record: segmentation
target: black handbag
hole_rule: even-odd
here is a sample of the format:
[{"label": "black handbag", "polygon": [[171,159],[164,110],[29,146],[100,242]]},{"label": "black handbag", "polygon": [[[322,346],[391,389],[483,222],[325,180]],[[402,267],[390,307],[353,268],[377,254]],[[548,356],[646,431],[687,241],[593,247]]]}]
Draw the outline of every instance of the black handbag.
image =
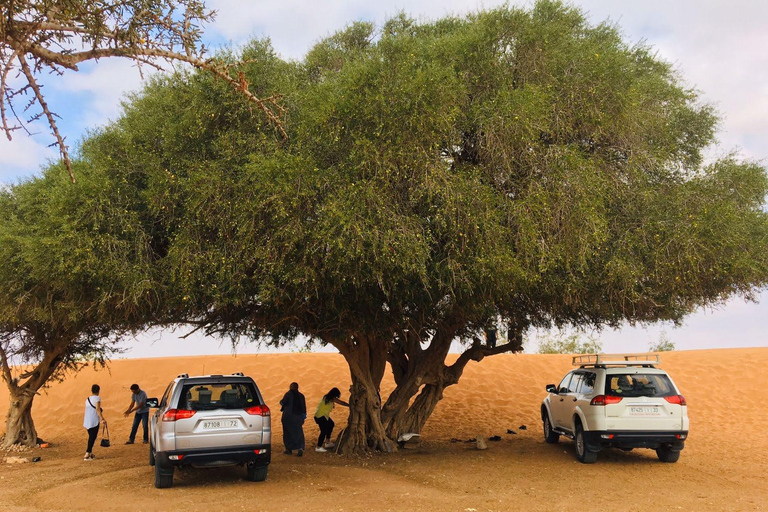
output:
[{"label": "black handbag", "polygon": [[106,422],[104,422],[102,428],[102,438],[100,442],[100,446],[103,447],[109,447],[110,445],[109,433],[108,428]]}]

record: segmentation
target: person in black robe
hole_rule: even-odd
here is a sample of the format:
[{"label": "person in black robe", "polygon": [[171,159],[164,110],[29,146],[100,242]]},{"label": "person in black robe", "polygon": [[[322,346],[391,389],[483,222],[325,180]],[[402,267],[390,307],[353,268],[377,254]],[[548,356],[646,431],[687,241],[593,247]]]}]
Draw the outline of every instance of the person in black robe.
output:
[{"label": "person in black robe", "polygon": [[297,455],[302,457],[305,447],[305,439],[303,429],[303,425],[306,418],[306,404],[304,395],[299,392],[299,384],[293,381],[290,385],[289,390],[280,401],[282,414],[281,420],[283,428],[283,440],[285,447],[284,454],[292,454],[293,450],[297,450]]}]

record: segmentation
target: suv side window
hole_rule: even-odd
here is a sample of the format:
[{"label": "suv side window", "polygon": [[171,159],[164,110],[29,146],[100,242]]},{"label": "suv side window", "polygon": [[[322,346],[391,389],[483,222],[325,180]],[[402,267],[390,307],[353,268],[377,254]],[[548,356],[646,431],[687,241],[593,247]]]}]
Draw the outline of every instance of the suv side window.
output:
[{"label": "suv side window", "polygon": [[587,395],[593,393],[596,379],[596,373],[588,372],[583,375],[582,385],[579,393]]},{"label": "suv side window", "polygon": [[170,393],[173,387],[173,382],[171,382],[166,389],[163,395],[158,408],[162,409],[166,407],[168,399],[169,399]]},{"label": "suv side window", "polygon": [[569,386],[569,393],[575,393],[579,392],[583,381],[583,374],[579,373],[575,373],[573,377]]},{"label": "suv side window", "polygon": [[558,393],[565,393],[569,392],[568,386],[570,382],[571,378],[573,374],[572,373],[568,373],[563,379],[558,386]]}]

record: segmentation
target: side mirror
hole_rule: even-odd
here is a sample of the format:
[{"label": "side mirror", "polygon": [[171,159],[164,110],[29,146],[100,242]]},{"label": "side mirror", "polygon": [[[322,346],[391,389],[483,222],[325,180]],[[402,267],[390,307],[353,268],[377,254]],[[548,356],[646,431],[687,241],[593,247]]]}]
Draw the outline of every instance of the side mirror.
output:
[{"label": "side mirror", "polygon": [[546,385],[546,391],[550,393],[554,393],[557,394],[557,388],[555,384],[550,384]]},{"label": "side mirror", "polygon": [[151,408],[158,408],[159,406],[159,402],[157,398],[148,398],[146,402],[147,406]]}]

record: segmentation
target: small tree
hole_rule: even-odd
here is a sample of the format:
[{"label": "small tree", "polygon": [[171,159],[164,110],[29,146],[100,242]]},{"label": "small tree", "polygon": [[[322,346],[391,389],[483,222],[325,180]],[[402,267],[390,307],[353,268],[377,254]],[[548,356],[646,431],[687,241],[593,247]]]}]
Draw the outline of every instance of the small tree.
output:
[{"label": "small tree", "polygon": [[545,336],[539,340],[538,353],[543,354],[595,354],[602,351],[602,343],[597,339],[590,337],[585,339],[579,334],[573,333],[568,335],[561,334],[557,335],[550,334]]},{"label": "small tree", "polygon": [[44,177],[18,185],[0,193],[0,292],[0,372],[9,390],[10,400],[3,447],[18,443],[29,446],[36,444],[37,433],[32,416],[33,399],[42,388],[89,363],[103,366],[115,349],[115,344],[125,333],[142,327],[151,315],[148,311],[154,303],[153,295],[149,293],[149,263],[153,254],[151,243],[142,231],[139,217],[125,192],[119,193],[118,184],[91,174],[81,166],[83,178],[77,188],[67,186],[59,167],[49,168]]},{"label": "small tree", "polygon": [[649,342],[649,352],[654,352],[673,351],[676,349],[675,345],[669,338],[666,331],[662,331],[659,336],[658,342]]},{"label": "small tree", "polygon": [[[223,80],[257,106],[284,136],[279,117],[282,112],[277,96],[259,98],[252,93],[242,72],[232,72],[234,65],[219,59],[205,57],[206,48],[201,43],[203,25],[213,20],[214,12],[206,10],[202,0],[158,0],[149,2],[142,0],[3,0],[0,21],[0,117],[5,134],[10,141],[13,131],[26,128],[20,117],[22,112],[33,120],[44,117],[50,128],[70,176],[74,182],[68,148],[56,122],[57,116],[46,100],[38,77],[44,73],[63,74],[64,70],[77,71],[80,63],[104,58],[119,57],[130,59],[140,68],[144,65],[159,69],[162,62],[183,62],[210,73]],[[20,74],[22,81],[13,81]],[[9,119],[15,116],[16,124]]]}]

